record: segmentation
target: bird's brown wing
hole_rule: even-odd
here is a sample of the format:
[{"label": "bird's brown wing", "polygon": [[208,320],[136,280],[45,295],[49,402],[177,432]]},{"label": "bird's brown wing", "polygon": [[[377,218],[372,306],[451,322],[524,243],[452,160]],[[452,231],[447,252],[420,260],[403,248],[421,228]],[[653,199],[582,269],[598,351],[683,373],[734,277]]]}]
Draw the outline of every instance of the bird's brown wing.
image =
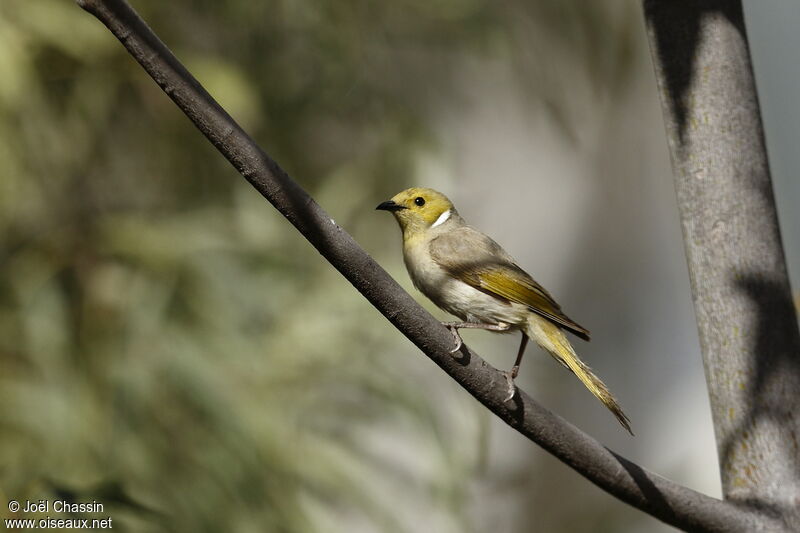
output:
[{"label": "bird's brown wing", "polygon": [[477,289],[500,299],[525,305],[532,311],[566,329],[583,339],[589,341],[589,331],[567,317],[549,293],[514,262],[513,258],[508,254],[492,239],[471,227],[465,226],[447,232],[433,239],[430,244],[430,252],[433,260],[451,275]]}]

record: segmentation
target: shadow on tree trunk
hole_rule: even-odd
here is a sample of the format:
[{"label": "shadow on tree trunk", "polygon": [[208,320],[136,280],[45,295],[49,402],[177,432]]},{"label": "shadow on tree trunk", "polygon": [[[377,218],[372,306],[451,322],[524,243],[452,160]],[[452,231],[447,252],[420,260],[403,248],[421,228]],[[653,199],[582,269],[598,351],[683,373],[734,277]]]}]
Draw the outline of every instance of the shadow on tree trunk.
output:
[{"label": "shadow on tree trunk", "polygon": [[[677,121],[680,139],[684,138],[689,112],[688,93],[693,81],[694,64],[700,40],[701,18],[708,16],[724,16],[738,31],[746,42],[746,32],[741,4],[723,0],[690,3],[684,2],[647,1],[645,12],[648,18],[659,18],[662,23],[653,25],[658,44],[657,48],[660,62],[665,65],[669,75],[665,78],[671,105]],[[676,41],[676,28],[680,28],[680,39]]]},{"label": "shadow on tree trunk", "polygon": [[[758,323],[754,326],[757,330],[754,335],[754,352],[758,355],[754,375],[750,376],[740,375],[731,380],[730,386],[739,388],[752,399],[747,415],[721,446],[722,477],[733,476],[730,481],[734,487],[758,482],[769,476],[769,472],[761,472],[756,465],[750,465],[742,471],[736,471],[733,466],[738,451],[747,449],[755,427],[760,425],[789,426],[796,415],[791,407],[782,401],[786,393],[782,388],[788,374],[795,375],[788,381],[800,380],[800,359],[795,340],[798,336],[798,324],[791,296],[782,283],[769,280],[760,275],[750,274],[737,279],[733,284],[757,306]],[[785,458],[792,466],[796,474],[800,477],[800,465],[797,435],[791,430],[792,442],[789,451],[794,451]],[[775,506],[760,500],[739,500],[780,516],[780,510]],[[740,332],[731,332],[736,336]]]}]

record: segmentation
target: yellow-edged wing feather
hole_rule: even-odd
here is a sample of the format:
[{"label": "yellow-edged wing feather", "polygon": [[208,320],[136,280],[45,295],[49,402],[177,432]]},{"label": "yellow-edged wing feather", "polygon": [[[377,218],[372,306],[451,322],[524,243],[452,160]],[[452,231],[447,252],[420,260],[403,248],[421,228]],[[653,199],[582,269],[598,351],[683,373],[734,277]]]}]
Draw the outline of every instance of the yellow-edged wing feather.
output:
[{"label": "yellow-edged wing feather", "polygon": [[471,227],[463,226],[436,237],[430,243],[431,258],[451,275],[481,291],[501,299],[526,305],[529,309],[587,341],[591,338],[589,331],[567,317],[549,293],[514,262],[513,258],[509,255],[492,239]]},{"label": "yellow-edged wing feather", "polygon": [[565,329],[588,341],[590,332],[566,316],[550,294],[517,265],[513,259],[493,240],[471,227],[463,226],[451,230],[431,240],[430,249],[432,259],[451,275],[475,288],[500,299],[525,305],[533,312],[547,319],[538,325],[539,332],[549,341],[542,345],[553,357],[577,376],[592,394],[596,396],[615,416],[622,426],[632,434],[629,420],[616,400],[605,385],[577,355],[559,327]]}]

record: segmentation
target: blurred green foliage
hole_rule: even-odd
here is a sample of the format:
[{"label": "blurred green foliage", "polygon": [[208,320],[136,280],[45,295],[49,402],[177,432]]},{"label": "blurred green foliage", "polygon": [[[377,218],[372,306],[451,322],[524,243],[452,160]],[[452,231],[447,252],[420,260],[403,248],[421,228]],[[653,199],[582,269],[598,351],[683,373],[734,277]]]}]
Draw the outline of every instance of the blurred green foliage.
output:
[{"label": "blurred green foliage", "polygon": [[[0,500],[50,498],[66,492],[101,501],[122,531],[333,531],[338,523],[390,531],[409,529],[409,508],[380,495],[390,476],[404,480],[455,529],[463,530],[464,485],[478,464],[480,423],[468,422],[454,429],[452,408],[436,408],[433,397],[419,392],[410,366],[391,357],[395,334],[221,158],[96,20],[67,0],[4,0],[0,5],[0,423]],[[595,90],[610,94],[624,81],[632,44],[618,9],[591,3],[455,0],[380,2],[353,1],[141,1],[132,4],[204,85],[285,169],[334,213],[339,223],[368,237],[372,205],[414,182],[415,153],[437,149],[430,123],[441,105],[460,105],[459,69],[464,57],[476,55],[510,61],[531,89],[531,103],[554,114],[569,131],[569,113],[559,98],[562,83],[552,61],[578,63]],[[374,453],[375,428],[397,428],[404,440],[392,443],[431,464],[422,487],[388,459],[396,452]],[[618,51],[599,46],[605,32],[620,34]]]}]

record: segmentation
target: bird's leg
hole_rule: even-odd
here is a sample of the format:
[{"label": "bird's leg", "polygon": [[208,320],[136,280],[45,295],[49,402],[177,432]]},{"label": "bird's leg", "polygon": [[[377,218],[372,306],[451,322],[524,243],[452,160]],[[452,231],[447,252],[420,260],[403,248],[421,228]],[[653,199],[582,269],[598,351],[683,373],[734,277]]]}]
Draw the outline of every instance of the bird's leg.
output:
[{"label": "bird's leg", "polygon": [[522,339],[514,365],[510,372],[506,372],[505,374],[508,385],[508,396],[505,400],[506,402],[510,400],[515,396],[516,388],[514,381],[518,374],[521,361],[529,339],[526,333],[522,331]]},{"label": "bird's leg", "polygon": [[462,328],[478,329],[482,329],[501,332],[506,331],[510,328],[510,325],[504,323],[496,324],[473,323],[467,322],[442,322],[442,325],[448,328],[453,336],[456,346],[450,353],[455,353],[462,347],[463,342],[458,330]]}]

